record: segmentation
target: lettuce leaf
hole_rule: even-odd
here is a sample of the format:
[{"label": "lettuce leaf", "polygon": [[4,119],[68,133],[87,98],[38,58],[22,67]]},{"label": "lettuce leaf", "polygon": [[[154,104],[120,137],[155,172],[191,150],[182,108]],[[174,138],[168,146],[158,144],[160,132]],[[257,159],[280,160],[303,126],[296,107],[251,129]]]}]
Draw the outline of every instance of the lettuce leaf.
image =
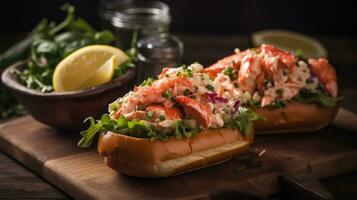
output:
[{"label": "lettuce leaf", "polygon": [[83,121],[84,123],[89,122],[89,128],[86,130],[81,132],[82,139],[78,142],[77,146],[81,147],[86,148],[90,147],[96,135],[102,132],[109,131],[118,132],[121,134],[129,135],[134,137],[147,138],[156,137],[156,133],[141,120],[134,120],[136,119],[130,121],[123,116],[122,116],[115,120],[110,118],[109,114],[103,114],[100,120],[95,121],[93,117],[89,117]]},{"label": "lettuce leaf", "polygon": [[239,129],[244,135],[248,135],[252,133],[252,129],[254,124],[254,121],[261,120],[265,120],[265,118],[260,115],[256,113],[252,110],[248,108],[239,106],[241,107],[238,108],[238,116],[230,120],[225,123],[224,127],[229,128],[235,129]]},{"label": "lettuce leaf", "polygon": [[[144,138],[150,138],[151,141],[157,140],[166,141],[170,136],[174,136],[178,139],[186,138],[190,138],[203,130],[200,128],[189,128],[185,126],[183,122],[179,120],[175,122],[175,128],[173,132],[167,134],[163,134],[159,133],[149,125],[148,126],[146,121],[134,119],[135,120],[129,120],[123,116],[122,116],[117,119],[113,119],[107,114],[103,114],[100,120],[95,121],[93,117],[89,117],[83,121],[84,123],[89,122],[89,126],[87,130],[81,132],[82,139],[76,144],[80,147],[87,148],[91,146],[96,135],[102,132],[108,131],[112,131],[121,134],[128,135],[133,137]],[[251,134],[254,121],[264,119],[262,117],[250,109],[243,107],[238,107],[238,116],[235,118],[226,120],[225,126],[234,129],[239,129],[242,133],[246,135]]]},{"label": "lettuce leaf", "polygon": [[264,120],[264,118],[260,115],[256,113],[252,110],[248,108],[243,107],[239,107],[238,110],[239,114],[237,118],[235,119],[237,124],[238,124],[240,130],[243,134],[247,135],[252,133],[252,129],[254,121],[260,120]]},{"label": "lettuce leaf", "polygon": [[315,91],[315,92],[308,90],[300,90],[299,94],[293,98],[293,100],[298,102],[305,103],[316,103],[316,104],[330,108],[332,108],[336,105],[336,101],[330,96],[324,92],[319,90]]}]

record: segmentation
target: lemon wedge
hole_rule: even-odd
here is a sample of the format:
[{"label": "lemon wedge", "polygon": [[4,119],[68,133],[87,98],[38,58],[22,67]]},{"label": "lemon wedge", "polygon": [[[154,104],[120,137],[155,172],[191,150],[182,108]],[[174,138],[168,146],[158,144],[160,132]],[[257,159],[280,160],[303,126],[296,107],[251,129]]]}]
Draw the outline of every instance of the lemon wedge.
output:
[{"label": "lemon wedge", "polygon": [[256,48],[262,44],[271,44],[283,50],[288,51],[295,51],[300,48],[303,52],[305,57],[310,58],[310,57],[314,58],[327,57],[327,51],[321,43],[315,39],[309,36],[299,33],[290,31],[282,30],[265,30],[257,32],[252,34],[252,38],[253,44]]},{"label": "lemon wedge", "polygon": [[111,81],[114,75],[115,67],[123,63],[130,58],[121,50],[117,48],[109,46],[103,45],[90,45],[77,50],[69,55],[58,64],[55,69],[53,76],[53,83],[54,91],[57,92],[71,91],[89,88],[93,86],[102,84]]}]

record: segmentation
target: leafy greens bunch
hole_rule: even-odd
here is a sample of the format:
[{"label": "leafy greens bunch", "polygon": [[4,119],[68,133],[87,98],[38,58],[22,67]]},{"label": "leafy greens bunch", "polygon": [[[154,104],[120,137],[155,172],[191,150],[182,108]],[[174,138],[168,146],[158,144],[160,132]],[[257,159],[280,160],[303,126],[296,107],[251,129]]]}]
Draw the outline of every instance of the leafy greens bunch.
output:
[{"label": "leafy greens bunch", "polygon": [[[75,16],[75,8],[69,4],[62,5],[60,9],[68,13],[62,22],[58,23],[43,18],[36,27],[31,32],[28,36],[12,46],[0,55],[0,72],[6,67],[20,60],[28,59],[28,64],[26,68],[21,71],[15,71],[20,82],[27,87],[45,92],[53,92],[52,81],[52,75],[57,64],[64,58],[74,51],[85,46],[95,44],[109,44],[113,42],[115,38],[111,32],[106,30],[102,31],[97,31],[93,28],[83,19]],[[5,87],[0,84],[0,119],[23,113],[24,111],[23,107],[16,102]],[[124,74],[128,67],[133,67],[133,62],[136,55],[135,47],[128,50],[129,60],[117,67],[114,74],[114,78]],[[135,42],[136,38],[133,37],[133,42]]]},{"label": "leafy greens bunch", "polygon": [[43,92],[53,92],[52,81],[52,75],[57,64],[64,58],[74,51],[85,46],[96,44],[109,44],[113,42],[115,38],[113,34],[109,31],[101,31],[99,32],[95,30],[85,21],[81,18],[75,16],[74,13],[75,9],[72,5],[66,4],[61,7],[62,10],[67,12],[67,16],[61,23],[57,24],[54,22],[50,22],[46,19],[42,20],[36,29],[36,33],[32,39],[30,46],[29,60],[28,67],[22,71],[17,71],[18,78],[26,87],[39,90]]}]

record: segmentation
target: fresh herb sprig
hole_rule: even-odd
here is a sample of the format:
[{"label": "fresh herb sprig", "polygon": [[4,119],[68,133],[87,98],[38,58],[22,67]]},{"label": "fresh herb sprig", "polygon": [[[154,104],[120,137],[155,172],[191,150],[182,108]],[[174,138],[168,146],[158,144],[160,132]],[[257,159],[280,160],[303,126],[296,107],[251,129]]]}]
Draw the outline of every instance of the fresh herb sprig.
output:
[{"label": "fresh herb sprig", "polygon": [[265,118],[260,115],[256,113],[252,110],[248,108],[239,106],[241,107],[238,107],[238,113],[237,117],[230,119],[231,118],[227,118],[225,121],[225,125],[223,125],[227,128],[238,129],[245,135],[248,135],[252,133],[253,126],[255,121],[261,120],[265,120]]}]

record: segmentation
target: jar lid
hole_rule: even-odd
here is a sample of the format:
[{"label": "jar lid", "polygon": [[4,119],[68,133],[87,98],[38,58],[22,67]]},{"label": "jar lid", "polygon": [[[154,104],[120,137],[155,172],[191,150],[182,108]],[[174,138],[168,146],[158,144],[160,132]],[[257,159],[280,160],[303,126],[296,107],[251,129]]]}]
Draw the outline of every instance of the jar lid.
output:
[{"label": "jar lid", "polygon": [[118,11],[115,12],[112,21],[112,26],[120,28],[122,27],[134,29],[139,29],[145,27],[157,27],[165,25],[168,25],[171,21],[170,13],[168,5],[162,2],[158,1],[134,1],[134,2],[121,7]]}]

